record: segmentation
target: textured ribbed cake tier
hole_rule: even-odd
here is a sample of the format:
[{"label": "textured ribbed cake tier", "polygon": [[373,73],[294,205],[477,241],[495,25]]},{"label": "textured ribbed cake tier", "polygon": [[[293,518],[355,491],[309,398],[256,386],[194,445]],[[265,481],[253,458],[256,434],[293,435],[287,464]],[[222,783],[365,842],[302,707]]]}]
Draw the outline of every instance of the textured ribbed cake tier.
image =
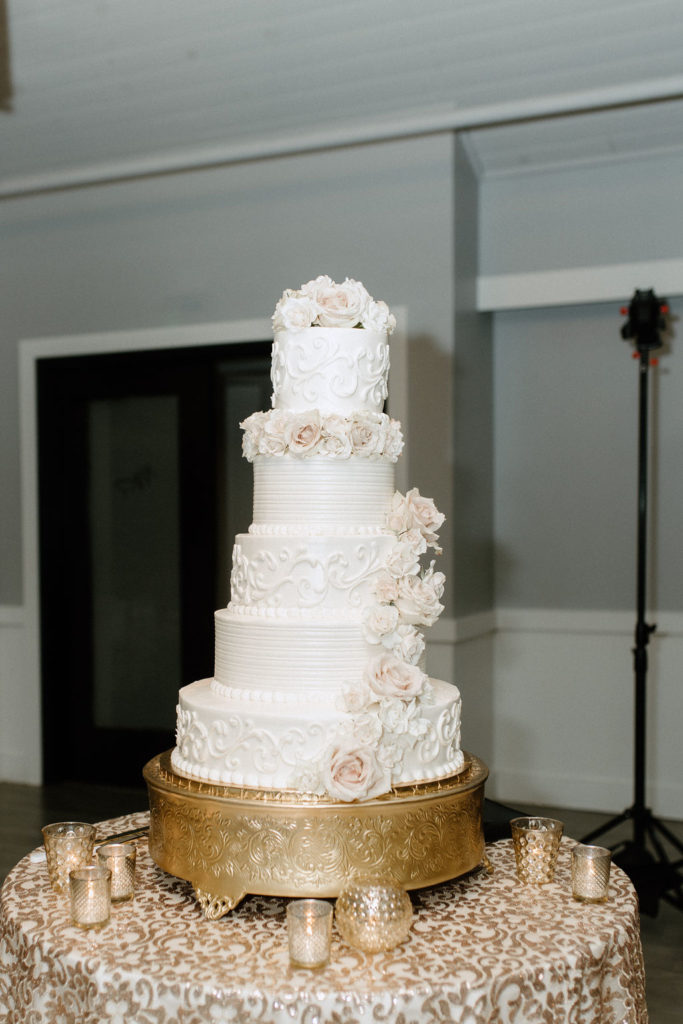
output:
[{"label": "textured ribbed cake tier", "polygon": [[283,331],[276,333],[272,351],[271,377],[273,386],[272,407],[294,411],[316,409],[323,413],[337,413],[344,416],[358,411],[381,412],[387,393],[387,381],[389,366],[389,347],[385,333],[353,328],[332,328],[310,327],[296,331]]},{"label": "textured ribbed cake tier", "polygon": [[[298,763],[324,756],[345,716],[336,710],[333,703],[315,706],[313,714],[310,703],[269,701],[255,702],[232,700],[227,703],[222,693],[216,691],[212,680],[203,680],[180,689],[178,715],[178,742],[172,756],[173,767],[183,775],[226,785],[240,785],[278,789],[292,789]],[[405,752],[402,768],[392,784],[401,785],[425,782],[453,775],[463,767],[463,756],[460,750],[460,696],[456,686],[433,679],[434,702],[421,710],[429,725],[416,744]]]},{"label": "textured ribbed cake tier", "polygon": [[383,458],[374,460],[360,458],[338,459],[319,456],[299,457],[292,454],[272,457],[259,456],[254,459],[254,485],[253,524],[249,532],[278,532],[292,526],[312,532],[324,532],[345,527],[384,528],[386,517],[394,492],[394,464]]},{"label": "textured ribbed cake tier", "polygon": [[286,614],[292,609],[322,614],[336,611],[355,612],[358,619],[371,600],[373,582],[386,563],[387,556],[395,542],[395,535],[388,533],[381,535],[340,534],[331,536],[311,535],[303,529],[291,534],[270,535],[238,534],[233,551],[230,611],[257,612],[274,609]]},{"label": "textured ribbed cake tier", "polygon": [[363,637],[358,617],[344,621],[338,612],[326,621],[314,620],[302,614],[283,617],[274,610],[271,615],[240,614],[221,608],[215,614],[215,677],[218,682],[234,690],[277,691],[303,697],[304,693],[326,694],[331,701],[344,684],[361,678],[373,650]]}]

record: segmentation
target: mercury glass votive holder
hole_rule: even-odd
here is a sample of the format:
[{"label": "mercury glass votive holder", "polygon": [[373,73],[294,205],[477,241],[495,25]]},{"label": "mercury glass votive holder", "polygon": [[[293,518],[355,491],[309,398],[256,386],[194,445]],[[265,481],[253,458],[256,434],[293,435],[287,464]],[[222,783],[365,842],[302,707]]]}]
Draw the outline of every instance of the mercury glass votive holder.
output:
[{"label": "mercury glass votive holder", "polygon": [[351,881],[345,885],[336,902],[335,919],[340,935],[348,945],[369,953],[392,949],[407,937],[412,923],[413,910],[410,898],[403,888],[388,881],[370,879]]},{"label": "mercury glass votive holder", "polygon": [[573,848],[571,861],[572,869],[572,892],[575,899],[582,902],[593,903],[601,903],[606,901],[608,897],[611,860],[611,851],[605,848],[587,845],[578,845]]},{"label": "mercury glass votive holder", "polygon": [[96,829],[91,823],[69,821],[47,824],[42,829],[49,876],[53,890],[66,895],[69,891],[69,875],[72,870],[89,865],[92,860]]},{"label": "mercury glass votive holder", "polygon": [[75,869],[70,874],[71,913],[73,922],[79,927],[86,929],[99,928],[107,924],[110,918],[111,896],[111,873],[108,868],[98,865],[89,866]]},{"label": "mercury glass votive holder", "polygon": [[553,881],[564,824],[556,819],[541,817],[521,817],[510,821],[518,880],[524,884],[540,885]]},{"label": "mercury glass votive holder", "polygon": [[333,905],[327,901],[315,899],[303,899],[292,901],[287,907],[287,930],[290,962],[294,967],[319,968],[324,966],[329,962],[333,913]]},{"label": "mercury glass votive holder", "polygon": [[137,847],[135,843],[107,843],[99,847],[97,851],[97,860],[100,865],[110,870],[111,874],[111,903],[123,902],[132,898],[135,890],[135,876]]}]

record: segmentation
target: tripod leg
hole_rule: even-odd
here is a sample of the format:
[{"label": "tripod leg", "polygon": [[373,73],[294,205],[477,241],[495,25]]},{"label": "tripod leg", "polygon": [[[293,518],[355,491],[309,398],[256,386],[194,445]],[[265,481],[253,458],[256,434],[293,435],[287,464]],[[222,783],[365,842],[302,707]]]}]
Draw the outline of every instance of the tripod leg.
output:
[{"label": "tripod leg", "polygon": [[630,808],[611,819],[603,825],[597,828],[582,838],[581,842],[585,844],[589,844],[595,839],[602,835],[607,833],[619,825],[631,819],[632,815]]},{"label": "tripod leg", "polygon": [[652,816],[651,821],[652,827],[658,830],[674,848],[683,854],[683,843],[661,822]]}]

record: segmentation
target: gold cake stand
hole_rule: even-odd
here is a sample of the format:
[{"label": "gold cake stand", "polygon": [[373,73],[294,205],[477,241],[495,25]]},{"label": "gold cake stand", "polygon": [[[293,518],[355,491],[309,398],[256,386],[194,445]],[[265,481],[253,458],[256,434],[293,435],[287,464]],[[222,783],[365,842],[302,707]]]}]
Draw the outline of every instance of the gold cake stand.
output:
[{"label": "gold cake stand", "polygon": [[379,876],[409,889],[432,885],[461,875],[477,867],[485,857],[482,816],[484,785],[489,770],[478,758],[465,752],[465,768],[457,775],[440,781],[400,788],[378,798],[360,803],[346,803],[281,791],[223,786],[186,779],[172,770],[169,751],[153,758],[143,770],[149,793],[150,811],[149,851],[156,864],[166,872],[191,882],[205,917],[216,920],[234,908],[247,893],[284,896],[336,897],[350,877]]}]

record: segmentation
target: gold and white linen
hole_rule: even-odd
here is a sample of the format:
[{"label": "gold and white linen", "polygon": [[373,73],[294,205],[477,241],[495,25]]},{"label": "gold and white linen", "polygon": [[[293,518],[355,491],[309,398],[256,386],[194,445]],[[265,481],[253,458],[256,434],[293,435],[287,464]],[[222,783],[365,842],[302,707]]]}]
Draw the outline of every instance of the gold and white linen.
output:
[{"label": "gold and white linen", "polygon": [[[494,874],[481,873],[412,894],[416,914],[408,941],[390,952],[368,955],[346,947],[335,933],[329,966],[314,972],[289,967],[285,919],[287,900],[253,895],[219,922],[205,920],[189,884],[165,874],[153,864],[141,839],[138,852],[138,884],[134,901],[112,907],[111,923],[101,931],[84,933],[70,922],[68,901],[51,891],[45,864],[23,859],[6,880],[0,896],[0,1019],[10,1024],[171,1024],[193,1024],[252,1021],[261,1024],[369,1024],[373,1022],[483,1024],[528,1024],[571,1021],[580,1024],[646,1024],[643,966],[636,895],[622,871],[613,868],[609,903],[592,907],[572,900],[569,839],[562,842],[555,882],[540,888],[520,886],[516,880],[512,844],[507,840],[486,848]],[[107,821],[99,833],[122,831],[146,823],[146,813]]]}]

